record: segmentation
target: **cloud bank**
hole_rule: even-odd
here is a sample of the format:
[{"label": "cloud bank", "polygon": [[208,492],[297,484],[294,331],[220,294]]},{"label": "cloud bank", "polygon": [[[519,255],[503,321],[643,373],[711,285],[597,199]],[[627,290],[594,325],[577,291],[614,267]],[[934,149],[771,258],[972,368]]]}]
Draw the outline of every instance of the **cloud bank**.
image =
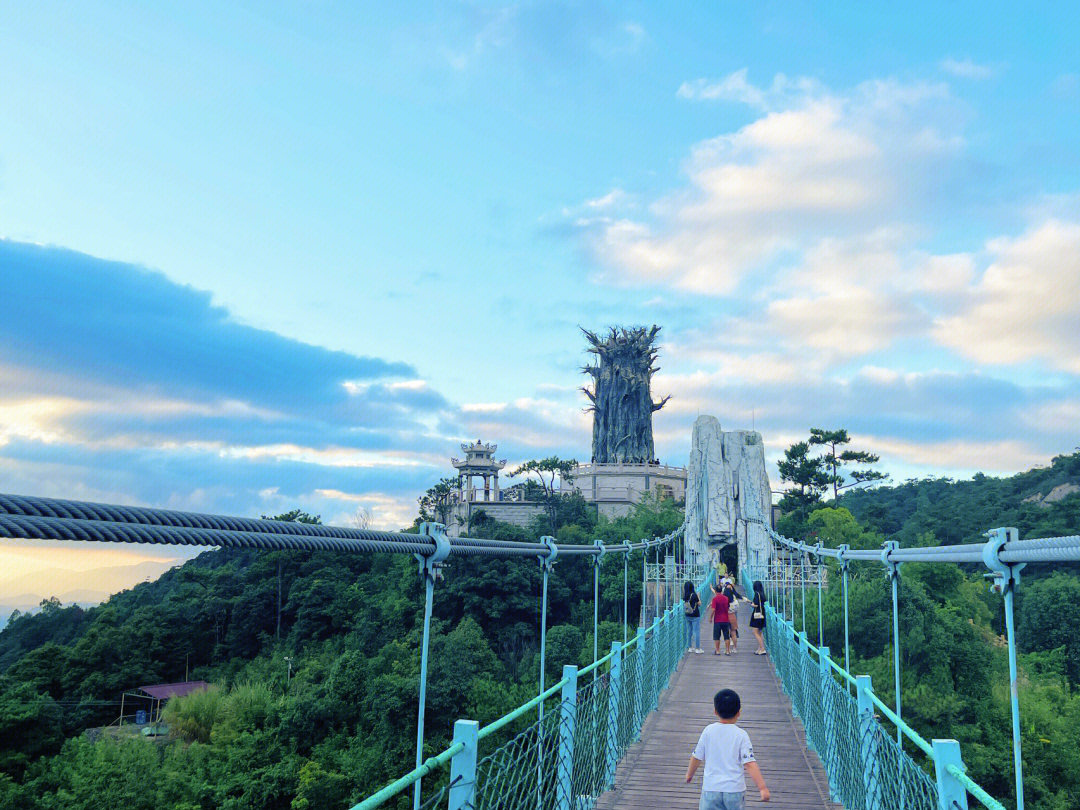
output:
[{"label": "cloud bank", "polygon": [[464,430],[456,407],[426,384],[414,368],[397,361],[332,351],[238,323],[207,294],[172,282],[161,274],[60,249],[0,240],[0,274],[10,314],[0,324],[0,464],[7,490],[252,514],[301,506],[341,522],[359,505],[372,509],[379,525],[396,526],[411,523],[415,493],[441,474],[452,440]]}]

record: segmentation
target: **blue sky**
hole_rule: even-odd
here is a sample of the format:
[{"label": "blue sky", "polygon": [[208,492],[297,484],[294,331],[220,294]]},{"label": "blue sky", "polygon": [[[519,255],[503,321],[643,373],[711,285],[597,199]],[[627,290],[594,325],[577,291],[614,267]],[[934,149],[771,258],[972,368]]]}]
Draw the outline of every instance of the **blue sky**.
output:
[{"label": "blue sky", "polygon": [[814,4],[345,4],[106,4],[0,4],[0,273],[7,313],[0,325],[0,490],[250,514],[304,507],[340,524],[364,507],[381,527],[409,524],[419,492],[449,471],[447,458],[466,437],[495,441],[511,462],[552,452],[587,458],[589,426],[579,391],[585,346],[577,327],[656,322],[664,327],[656,393],[674,396],[655,421],[660,458],[684,463],[693,417],[710,412],[727,428],[758,427],[772,459],[813,426],[846,426],[894,477],[1018,472],[1077,446],[1080,388],[1080,11],[1074,6]]}]

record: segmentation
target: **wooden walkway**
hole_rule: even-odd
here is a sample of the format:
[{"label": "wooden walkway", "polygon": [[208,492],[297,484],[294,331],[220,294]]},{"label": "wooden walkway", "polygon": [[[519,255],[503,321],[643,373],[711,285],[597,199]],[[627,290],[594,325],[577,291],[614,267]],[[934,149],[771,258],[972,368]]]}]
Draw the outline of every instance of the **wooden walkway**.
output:
[{"label": "wooden walkway", "polygon": [[749,605],[739,605],[740,642],[738,655],[717,657],[712,654],[711,628],[702,627],[703,655],[685,654],[667,691],[661,696],[659,710],[648,716],[640,740],[631,747],[618,765],[615,789],[600,797],[597,810],[697,810],[701,787],[701,770],[690,785],[684,782],[688,760],[702,729],[714,720],[712,696],[721,688],[732,688],[741,696],[742,714],[738,724],[749,733],[758,763],[771,793],[770,803],[760,803],[754,782],[747,777],[746,806],[777,810],[834,810],[841,807],[830,801],[826,776],[816,754],[807,747],[802,725],[792,716],[790,702],[781,690],[768,656],[753,656],[756,644],[749,626]]}]

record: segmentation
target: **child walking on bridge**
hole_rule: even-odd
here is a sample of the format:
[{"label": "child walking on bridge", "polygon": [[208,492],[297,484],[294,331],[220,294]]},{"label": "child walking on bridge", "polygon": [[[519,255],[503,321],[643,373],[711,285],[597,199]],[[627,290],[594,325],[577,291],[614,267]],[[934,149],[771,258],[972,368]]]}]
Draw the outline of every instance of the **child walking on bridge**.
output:
[{"label": "child walking on bridge", "polygon": [[744,810],[746,786],[744,771],[750,775],[759,791],[762,803],[770,800],[770,794],[755,758],[748,734],[735,724],[741,713],[741,701],[738,694],[730,689],[723,689],[714,696],[714,710],[719,720],[704,729],[690,759],[685,782],[690,783],[699,767],[705,765],[699,810]]}]

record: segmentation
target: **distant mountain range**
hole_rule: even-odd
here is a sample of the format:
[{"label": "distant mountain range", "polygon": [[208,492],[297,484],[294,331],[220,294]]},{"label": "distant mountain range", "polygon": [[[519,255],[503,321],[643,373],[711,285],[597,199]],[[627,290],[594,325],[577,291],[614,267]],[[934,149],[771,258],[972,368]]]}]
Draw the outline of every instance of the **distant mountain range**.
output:
[{"label": "distant mountain range", "polygon": [[171,568],[181,564],[182,560],[154,561],[78,570],[60,568],[37,571],[20,576],[0,580],[0,629],[4,628],[13,610],[36,613],[42,600],[56,596],[65,606],[73,604],[88,607],[99,604],[117,592],[128,589],[141,582],[155,580]]}]

